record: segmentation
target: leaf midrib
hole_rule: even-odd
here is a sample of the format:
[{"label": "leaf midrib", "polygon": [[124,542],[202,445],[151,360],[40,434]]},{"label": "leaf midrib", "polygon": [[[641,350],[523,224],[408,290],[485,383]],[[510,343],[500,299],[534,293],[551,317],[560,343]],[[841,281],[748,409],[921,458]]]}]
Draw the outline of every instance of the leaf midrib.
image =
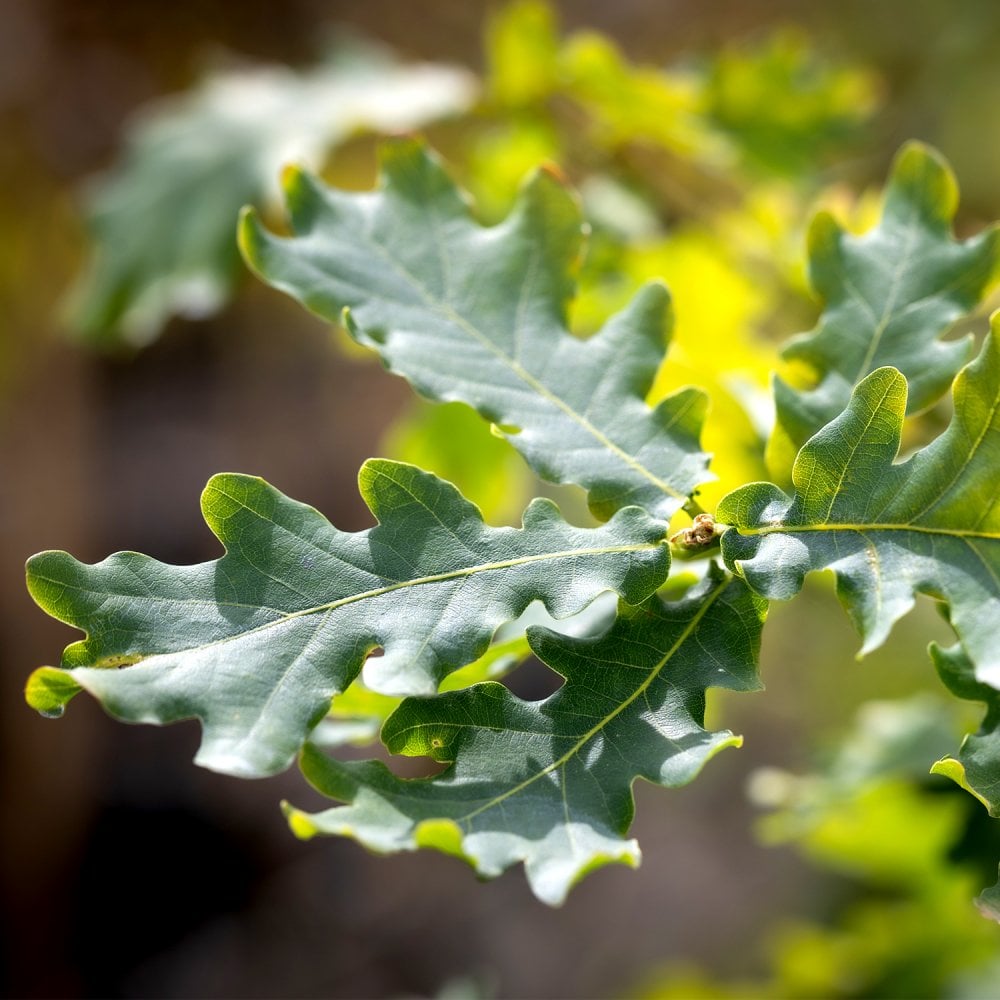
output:
[{"label": "leaf midrib", "polygon": [[[376,598],[413,587],[459,579],[477,574],[502,570],[538,562],[553,561],[566,558],[585,557],[647,551],[658,549],[662,542],[631,545],[611,546],[586,549],[575,549],[530,555],[471,566],[421,577],[370,590],[293,612],[283,612],[264,605],[248,605],[169,598],[158,599],[140,595],[126,595],[79,586],[54,578],[36,575],[36,579],[68,589],[101,597],[124,597],[131,601],[182,606],[193,605],[213,608],[220,607],[245,607],[250,609],[274,611],[279,617],[262,625],[183,650],[171,651],[167,654],[209,648],[244,638],[299,618],[335,610],[363,600]],[[62,619],[68,624],[80,627],[77,622]],[[164,655],[151,652],[148,656]]]},{"label": "leaf midrib", "polygon": [[983,532],[961,529],[936,528],[907,523],[826,523],[802,525],[788,524],[769,525],[752,528],[737,527],[738,534],[752,536],[789,533],[850,531],[862,533],[868,531],[886,531],[911,532],[960,538],[978,538],[995,541],[1000,539],[1000,532]]},{"label": "leaf midrib", "polygon": [[895,267],[882,313],[873,332],[867,350],[853,381],[855,385],[868,373],[878,350],[882,337],[891,322],[904,270],[908,268],[918,228],[919,216],[915,205],[911,204],[911,216],[907,225],[904,247]]},{"label": "leaf midrib", "polygon": [[601,446],[615,455],[638,474],[646,479],[662,492],[676,499],[686,500],[688,495],[676,490],[609,438],[587,418],[550,390],[514,358],[504,352],[477,327],[454,309],[450,304],[435,297],[422,281],[365,231],[366,243],[408,283],[431,311],[436,310],[448,320],[465,332],[483,348],[493,355],[537,394],[561,411],[593,437]]},{"label": "leaf midrib", "polygon": [[714,602],[731,581],[731,577],[726,576],[706,597],[702,604],[675,641],[632,694],[601,719],[577,740],[563,755],[530,777],[481,806],[458,818],[456,822],[467,823],[477,816],[500,804],[546,776],[561,768],[591,740],[647,691],[676,653],[690,637]]}]

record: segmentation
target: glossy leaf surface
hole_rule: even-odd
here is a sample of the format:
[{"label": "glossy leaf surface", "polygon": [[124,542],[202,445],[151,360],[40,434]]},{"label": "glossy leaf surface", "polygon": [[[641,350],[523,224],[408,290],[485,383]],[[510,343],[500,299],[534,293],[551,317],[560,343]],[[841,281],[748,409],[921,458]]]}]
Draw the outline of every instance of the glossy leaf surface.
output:
[{"label": "glossy leaf surface", "polygon": [[535,654],[565,678],[564,686],[542,702],[524,702],[499,684],[485,683],[434,698],[406,700],[386,724],[381,737],[392,753],[429,756],[450,766],[433,779],[404,780],[395,776],[380,762],[337,762],[307,747],[302,758],[305,775],[323,793],[350,804],[313,815],[290,809],[291,826],[301,837],[324,833],[347,835],[382,853],[430,846],[461,856],[488,878],[523,860],[534,893],[549,904],[561,903],[572,884],[590,869],[608,862],[638,863],[638,846],[625,837],[633,815],[632,785],[637,777],[671,788],[689,782],[716,751],[741,741],[730,733],[704,730],[705,690],[712,685],[750,691],[759,687],[755,669],[765,604],[742,583],[715,569],[680,601],[668,603],[657,597],[637,608],[621,606],[618,620],[604,637],[574,640],[543,629],[529,629],[529,641]]},{"label": "glossy leaf surface", "polygon": [[762,595],[783,600],[795,595],[810,570],[831,569],[836,573],[838,596],[864,637],[863,653],[882,643],[894,622],[910,609],[918,592],[948,603],[951,623],[976,666],[979,680],[1000,688],[1000,650],[996,630],[1000,615],[1000,350],[998,320],[979,357],[957,377],[954,390],[955,413],[949,428],[936,440],[901,464],[895,464],[907,396],[905,378],[895,369],[883,368],[869,375],[855,390],[848,408],[804,445],[793,467],[794,496],[788,496],[772,484],[754,483],[730,493],[719,506],[718,519],[735,526],[722,537],[723,552],[727,561]]},{"label": "glossy leaf surface", "polygon": [[53,713],[80,687],[90,691],[114,715],[128,721],[162,723],[197,717],[204,730],[197,762],[216,770],[249,776],[269,774],[287,767],[311,729],[327,714],[333,695],[348,688],[368,654],[379,646],[385,654],[370,660],[365,675],[370,687],[389,694],[431,693],[445,675],[484,653],[496,628],[538,598],[559,618],[576,612],[609,588],[633,603],[643,600],[662,583],[670,563],[660,524],[633,507],[596,530],[567,525],[552,502],[536,499],[525,512],[523,529],[487,527],[478,511],[449,484],[412,466],[372,459],[361,468],[361,492],[380,525],[357,533],[340,532],[314,509],[285,497],[260,479],[230,474],[213,477],[203,495],[203,516],[227,549],[222,559],[193,566],[170,566],[136,553],[119,553],[94,566],[80,563],[64,552],[41,553],[28,562],[28,585],[34,599],[53,616],[88,632],[88,638],[65,649],[62,671],[45,666],[29,682],[28,699],[41,710]]},{"label": "glossy leaf surface", "polygon": [[566,305],[573,292],[572,270],[582,245],[582,221],[576,200],[548,170],[534,174],[506,222],[488,229],[473,221],[463,197],[434,157],[417,141],[402,140],[383,147],[381,186],[367,195],[330,190],[299,170],[286,173],[285,186],[294,238],[282,240],[268,233],[250,212],[241,227],[241,245],[251,266],[269,283],[294,296],[319,315],[335,322],[347,309],[346,324],[356,340],[378,351],[387,367],[406,377],[423,396],[467,402],[501,429],[543,479],[586,487],[592,512],[603,519],[624,506],[637,505],[666,520],[710,474],[697,440],[707,401],[698,389],[681,390],[652,409],[644,402],[663,355],[670,324],[670,298],[661,283],[650,283],[592,338],[581,342],[566,329]]}]

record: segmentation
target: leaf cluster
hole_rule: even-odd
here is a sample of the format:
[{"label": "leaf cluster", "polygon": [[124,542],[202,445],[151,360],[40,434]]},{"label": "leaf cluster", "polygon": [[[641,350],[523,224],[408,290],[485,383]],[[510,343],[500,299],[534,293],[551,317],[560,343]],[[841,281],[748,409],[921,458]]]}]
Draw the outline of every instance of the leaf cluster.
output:
[{"label": "leaf cluster", "polygon": [[[43,553],[28,562],[28,588],[44,610],[88,634],[28,681],[28,702],[51,714],[84,688],[121,719],[158,724],[196,717],[204,730],[197,761],[225,773],[262,776],[287,767],[298,752],[307,780],[340,805],[314,815],[286,807],[297,835],[346,834],[381,852],[431,847],[457,855],[488,877],[522,861],[538,898],[558,904],[582,874],[609,861],[637,863],[638,846],[627,838],[637,778],[672,788],[690,781],[713,754],[740,738],[705,728],[706,689],[756,690],[758,652],[768,601],[793,598],[808,572],[829,569],[867,651],[879,645],[920,593],[939,601],[959,644],[932,653],[949,688],[990,706],[982,731],[938,767],[995,809],[996,716],[1000,669],[991,629],[1000,608],[1000,329],[985,339],[977,356],[955,376],[973,344],[939,340],[956,318],[976,308],[997,270],[996,230],[958,244],[949,231],[956,204],[954,180],[938,155],[916,143],[904,148],[893,167],[880,223],[862,237],[847,236],[823,216],[812,228],[809,271],[826,304],[818,328],[793,350],[816,370],[816,387],[777,386],[779,435],[804,437],[791,467],[791,492],[763,481],[738,487],[707,513],[697,495],[713,474],[699,439],[709,399],[693,386],[654,398],[674,320],[670,293],[653,279],[589,338],[577,337],[569,317],[585,229],[578,201],[553,169],[537,170],[502,223],[483,227],[440,161],[419,140],[401,139],[384,146],[377,189],[357,194],[332,189],[299,168],[282,175],[292,235],[274,236],[250,209],[240,223],[239,245],[252,270],[369,349],[427,399],[470,405],[544,480],[583,488],[594,523],[576,528],[548,500],[534,500],[517,528],[492,528],[452,484],[408,464],[372,459],[361,470],[360,487],[378,526],[351,535],[252,476],[218,475],[206,487],[202,511],[226,554],[203,565],[177,568],[128,552],[89,566],[63,553]],[[575,615],[607,591],[618,595],[618,613],[600,635],[534,625],[523,639],[493,635],[539,600],[556,620]],[[375,720],[387,753],[428,757],[443,769],[430,778],[402,779],[380,762],[331,759],[309,736],[331,746],[370,731]],[[898,462],[905,415],[931,404],[952,384],[953,416],[945,432]],[[539,703],[517,698],[497,679],[530,652],[563,679],[556,693]],[[669,571],[673,555],[698,568],[695,584]],[[670,532],[674,516],[697,518],[691,531]]]},{"label": "leaf cluster", "polygon": [[[379,852],[431,847],[460,857],[488,878],[522,862],[535,895],[556,905],[585,873],[607,862],[638,864],[639,846],[628,837],[636,779],[672,788],[690,782],[713,755],[741,738],[705,727],[707,689],[756,690],[761,635],[770,601],[795,598],[807,573],[830,570],[866,653],[881,644],[920,594],[937,601],[957,642],[930,654],[947,689],[988,707],[981,730],[933,765],[997,813],[1000,782],[1000,661],[994,636],[1000,613],[1000,322],[983,338],[950,336],[957,321],[974,317],[995,282],[1000,254],[996,227],[956,241],[957,184],[940,156],[915,142],[898,154],[874,225],[856,234],[822,211],[808,230],[808,281],[822,308],[816,327],[776,352],[754,329],[775,298],[802,293],[772,220],[802,203],[786,186],[801,163],[852,133],[871,107],[873,88],[865,76],[820,65],[793,35],[775,39],[751,57],[728,52],[696,74],[631,66],[604,38],[586,32],[561,40],[548,7],[521,2],[492,22],[478,126],[459,167],[480,212],[422,140],[399,138],[381,147],[378,185],[361,193],[335,189],[299,165],[280,175],[290,234],[280,237],[250,208],[239,220],[239,251],[255,274],[349,336],[459,423],[399,445],[415,463],[373,458],[360,469],[359,489],[377,524],[350,534],[258,478],[224,473],[208,482],[201,509],[225,554],[198,566],[172,566],[137,553],[118,553],[92,566],[56,551],[29,560],[28,589],[42,609],[86,634],[28,680],[28,703],[52,716],[84,689],[121,720],[158,724],[197,718],[203,732],[197,763],[245,778],[277,773],[298,760],[308,782],[338,805],[314,814],[285,806],[296,835],[347,834]],[[362,98],[350,89],[359,69],[217,79],[136,129],[124,167],[92,202],[94,227],[105,248],[79,291],[77,322],[94,336],[148,341],[172,311],[211,311],[230,293],[240,263],[230,234],[238,203],[264,201],[279,159],[337,144],[358,128],[405,128],[469,107],[473,88],[461,73],[380,64]],[[543,497],[517,507],[517,527],[494,528],[457,486],[417,465],[473,470],[488,515],[509,517],[512,491],[494,473],[517,453],[539,481],[583,490],[582,524]],[[502,679],[531,656],[559,677],[559,690],[537,703],[514,696]],[[512,178],[545,157],[576,164],[585,206],[556,167],[536,168],[512,195]],[[171,221],[193,188],[214,205],[193,228]],[[427,757],[437,774],[400,778],[386,762],[394,755]],[[931,441],[914,417],[950,401],[950,423]],[[373,760],[341,759],[339,747],[377,742]],[[1000,913],[996,887],[979,898],[984,913]],[[231,102],[234,86],[268,99]],[[667,237],[660,216],[684,215]],[[796,102],[775,101],[794,84]]]}]

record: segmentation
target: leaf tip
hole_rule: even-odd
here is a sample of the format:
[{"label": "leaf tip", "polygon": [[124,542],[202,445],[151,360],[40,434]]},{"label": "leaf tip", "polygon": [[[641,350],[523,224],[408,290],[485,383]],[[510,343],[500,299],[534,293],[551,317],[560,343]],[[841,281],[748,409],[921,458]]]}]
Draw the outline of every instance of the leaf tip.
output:
[{"label": "leaf tip", "polygon": [[281,803],[281,809],[290,829],[294,836],[301,840],[310,840],[319,832],[317,827],[308,814],[291,805],[288,801],[284,800]]},{"label": "leaf tip", "polygon": [[292,162],[284,165],[281,169],[279,177],[279,182],[282,190],[286,196],[293,196],[298,188],[306,181],[308,172],[304,165],[296,162]]},{"label": "leaf tip", "polygon": [[429,160],[435,157],[425,140],[416,133],[400,132],[388,137],[379,144],[378,155],[380,170],[385,171],[391,171],[399,163],[416,159],[422,159]]},{"label": "leaf tip", "polygon": [[239,251],[247,267],[255,274],[265,280],[263,257],[263,249],[269,236],[262,223],[257,209],[251,205],[245,205],[240,210],[238,218],[236,238]]},{"label": "leaf tip", "polygon": [[945,158],[935,148],[916,140],[911,140],[902,146],[893,161],[886,196],[884,215],[890,218],[901,216],[909,217],[915,206],[926,219],[946,227],[954,217],[958,205],[959,193],[957,181]]},{"label": "leaf tip", "polygon": [[447,173],[441,160],[421,136],[413,134],[399,134],[389,138],[380,144],[378,151],[378,188],[382,190],[419,191],[423,197],[427,195],[426,180],[431,179],[433,188],[445,187],[454,190],[454,185]]},{"label": "leaf tip", "polygon": [[622,864],[636,870],[641,862],[641,852],[635,838],[620,842],[620,847],[610,850],[605,847],[595,850],[584,860],[535,866],[530,864],[525,867],[531,890],[540,901],[551,907],[561,907],[565,902],[571,890],[589,874],[609,864]]},{"label": "leaf tip", "polygon": [[995,886],[985,889],[974,901],[977,908],[984,917],[1000,923],[1000,881]]},{"label": "leaf tip", "polygon": [[31,708],[48,718],[58,718],[64,713],[65,707],[82,689],[69,672],[58,668],[46,666],[37,669],[29,676],[25,689],[25,700]]},{"label": "leaf tip", "polygon": [[970,784],[965,767],[959,760],[951,757],[945,757],[935,762],[930,769],[929,773],[942,776],[950,779],[980,802],[992,816],[997,816],[997,811],[988,799]]}]

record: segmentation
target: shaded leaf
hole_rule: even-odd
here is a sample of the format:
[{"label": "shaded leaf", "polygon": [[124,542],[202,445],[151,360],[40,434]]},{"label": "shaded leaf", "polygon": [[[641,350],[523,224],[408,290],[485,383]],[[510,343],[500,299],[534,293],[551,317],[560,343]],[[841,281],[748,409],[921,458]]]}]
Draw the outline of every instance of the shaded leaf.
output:
[{"label": "shaded leaf", "polygon": [[212,477],[202,497],[204,518],[226,548],[223,558],[194,566],[171,566],[136,553],[119,553],[95,565],[82,564],[63,552],[42,553],[28,561],[28,585],[34,599],[50,614],[89,633],[64,651],[62,669],[42,668],[28,688],[32,705],[51,713],[71,694],[70,684],[89,690],[113,714],[127,721],[162,723],[197,717],[204,731],[196,761],[215,770],[244,775],[270,774],[287,767],[311,729],[327,714],[332,696],[348,687],[370,651],[381,646],[385,655],[370,660],[365,675],[370,687],[385,693],[431,693],[446,674],[484,654],[495,630],[538,598],[559,618],[577,612],[601,592],[612,588],[632,603],[646,598],[665,578],[669,561],[660,523],[633,507],[596,530],[567,525],[552,502],[537,499],[526,509],[523,529],[487,527],[478,511],[449,484],[412,466],[372,459],[360,471],[361,494],[380,524],[357,534],[338,531],[314,509],[285,497],[260,479],[230,474]]},{"label": "shaded leaf", "polygon": [[909,610],[919,592],[948,603],[951,623],[975,663],[979,680],[1000,688],[1000,645],[996,640],[996,624],[1000,617],[1000,491],[997,487],[1000,462],[1000,316],[978,359],[964,369],[954,383],[954,417],[943,435],[903,463],[895,464],[907,396],[906,381],[898,371],[886,367],[871,374],[857,387],[846,410],[811,439],[800,451],[792,471],[795,494],[789,497],[772,484],[750,484],[722,499],[717,518],[734,526],[721,539],[724,557],[759,593],[785,600],[797,593],[808,570],[831,569],[837,574],[837,594],[864,638],[863,653],[883,642],[894,622]]},{"label": "shaded leaf", "polygon": [[[930,652],[938,673],[946,687],[959,698],[983,702],[987,709],[978,731],[965,736],[957,755],[943,757],[931,767],[932,772],[950,778],[980,801],[994,818],[1000,817],[1000,695],[995,688],[976,681],[974,666],[959,644],[944,650],[932,642]],[[979,910],[987,918],[1000,922],[1000,880],[995,885],[984,889],[975,900]]]},{"label": "shaded leaf", "polygon": [[520,700],[499,684],[485,683],[430,699],[408,699],[386,723],[381,737],[392,753],[429,756],[450,766],[433,779],[408,780],[395,777],[381,762],[339,763],[306,746],[301,764],[307,777],[322,793],[351,804],[313,815],[289,809],[292,829],[302,837],[321,833],[350,835],[374,850],[386,852],[429,846],[463,857],[488,878],[523,860],[534,894],[547,903],[560,904],[571,886],[590,869],[614,861],[635,865],[639,857],[636,842],[625,839],[633,814],[631,787],[637,777],[672,788],[690,781],[714,752],[741,741],[728,732],[708,732],[703,728],[706,687],[757,690],[755,667],[766,604],[743,584],[714,567],[707,577],[680,600],[670,604],[657,597],[636,609],[622,605],[616,622],[604,637],[573,640],[544,629],[529,629],[529,642],[536,655],[566,679],[554,695],[536,704]]},{"label": "shaded leaf", "polygon": [[984,805],[993,817],[1000,818],[1000,693],[993,687],[976,681],[974,666],[959,644],[945,650],[932,643],[931,654],[938,673],[946,687],[957,697],[985,703],[986,712],[979,730],[966,736],[956,757],[946,756],[933,765],[932,772],[947,776],[973,795]]},{"label": "shaded leaf", "polygon": [[270,284],[296,297],[320,316],[336,321],[347,308],[347,325],[355,339],[379,352],[386,366],[409,379],[418,392],[432,399],[464,401],[507,432],[511,442],[544,479],[586,487],[592,512],[602,519],[624,506],[638,505],[664,520],[680,507],[699,483],[711,477],[697,440],[707,401],[700,391],[686,388],[651,409],[644,402],[662,357],[670,320],[669,296],[661,284],[650,283],[596,335],[582,342],[566,331],[566,304],[574,289],[570,271],[581,249],[582,224],[577,202],[549,171],[536,172],[505,222],[488,230],[473,222],[463,198],[435,158],[416,140],[402,140],[383,146],[381,183],[374,193],[350,194],[326,188],[303,172],[286,173],[285,188],[295,237],[282,240],[268,233],[250,211],[241,225],[241,245],[251,266]]},{"label": "shaded leaf", "polygon": [[901,371],[909,383],[908,414],[924,409],[944,393],[972,350],[971,336],[955,341],[939,340],[952,324],[976,306],[995,275],[1000,257],[1000,232],[995,226],[968,240],[955,242],[950,231],[958,200],[956,181],[940,156],[916,142],[903,147],[893,166],[880,223],[862,236],[848,235],[828,212],[816,215],[809,233],[809,264],[811,283],[825,305],[816,329],[791,341],[783,351],[784,359],[806,368],[817,380],[811,388],[796,388],[778,376],[774,384],[777,413],[776,435],[771,447],[772,459],[792,454],[847,405],[853,386],[879,367],[891,365]]},{"label": "shaded leaf", "polygon": [[123,341],[138,347],[150,342],[173,314],[197,318],[214,313],[227,299],[242,269],[232,234],[241,205],[269,196],[279,169],[292,158],[319,165],[324,152],[362,128],[396,132],[469,107],[476,90],[472,78],[461,70],[440,66],[398,66],[377,51],[356,46],[333,61],[304,74],[273,66],[213,74],[191,93],[148,106],[129,128],[123,160],[88,197],[88,214],[95,247],[90,265],[73,293],[69,320],[87,338],[109,344]]}]

